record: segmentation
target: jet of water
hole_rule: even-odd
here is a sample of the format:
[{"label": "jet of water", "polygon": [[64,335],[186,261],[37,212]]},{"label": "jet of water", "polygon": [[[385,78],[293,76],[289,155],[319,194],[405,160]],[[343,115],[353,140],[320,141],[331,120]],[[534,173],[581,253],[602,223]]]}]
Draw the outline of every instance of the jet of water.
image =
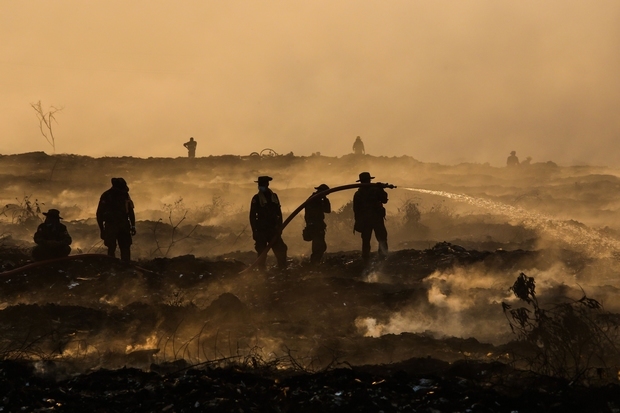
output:
[{"label": "jet of water", "polygon": [[554,219],[539,213],[524,210],[520,208],[486,199],[473,197],[462,194],[456,194],[443,191],[438,191],[415,188],[404,188],[404,189],[421,193],[440,196],[489,210],[494,213],[504,215],[513,220],[520,221],[523,226],[536,230],[546,232],[555,238],[560,239],[572,246],[580,249],[592,256],[601,257],[620,254],[620,242],[603,235],[595,230],[575,221],[565,221]]}]

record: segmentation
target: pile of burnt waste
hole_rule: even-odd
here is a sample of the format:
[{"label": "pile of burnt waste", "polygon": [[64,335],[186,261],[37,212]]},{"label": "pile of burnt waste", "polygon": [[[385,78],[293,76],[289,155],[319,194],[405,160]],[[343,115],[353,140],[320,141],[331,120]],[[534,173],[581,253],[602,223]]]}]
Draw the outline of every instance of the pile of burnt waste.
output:
[{"label": "pile of burnt waste", "polygon": [[[576,382],[533,373],[486,357],[511,351],[508,345],[500,348],[476,340],[408,333],[365,336],[353,328],[358,317],[371,308],[378,314],[389,314],[426,297],[422,281],[435,272],[457,267],[491,268],[507,275],[507,289],[520,269],[552,267],[562,255],[545,251],[476,251],[442,241],[429,249],[393,251],[386,260],[373,260],[370,268],[365,269],[359,251],[329,253],[320,269],[308,266],[302,259],[294,258],[287,273],[270,270],[265,274],[239,275],[255,257],[254,253],[239,253],[212,259],[183,256],[140,261],[128,268],[105,257],[81,257],[18,271],[10,271],[28,261],[17,249],[0,253],[0,264],[5,272],[0,284],[0,344],[0,412],[155,412],[225,411],[236,412],[314,412],[318,411],[403,412],[520,412],[559,411],[620,412],[620,387],[614,379]],[[179,337],[184,320],[200,320],[200,325],[217,325],[219,330],[199,330],[202,337],[191,341],[197,332],[189,328],[187,342],[224,349],[222,342],[251,342],[259,333],[282,341],[292,348],[338,348],[343,357],[326,357],[327,364],[311,369],[297,363],[286,351],[273,360],[247,351],[229,360],[191,361],[163,357],[168,342],[160,337]],[[68,349],[80,350],[80,342],[95,346],[107,341],[119,343],[118,353],[88,353],[97,360],[83,358],[80,366],[70,366],[69,357],[53,357]],[[127,343],[144,344],[144,337],[155,335],[161,339],[152,347],[126,353]],[[567,253],[566,268],[580,269],[588,263],[576,255]],[[368,272],[375,269],[382,274],[382,282],[368,282]],[[205,297],[202,302],[182,299],[188,297]]]},{"label": "pile of burnt waste", "polygon": [[585,387],[565,381],[514,370],[502,364],[463,361],[450,364],[432,358],[410,360],[389,366],[367,366],[339,368],[314,373],[282,371],[268,366],[184,367],[180,364],[153,366],[150,371],[128,368],[113,370],[99,370],[58,381],[41,373],[37,366],[27,362],[7,361],[0,363],[0,411],[15,412],[191,412],[206,411],[229,412],[380,412],[578,412],[616,412],[620,406],[620,386]]}]

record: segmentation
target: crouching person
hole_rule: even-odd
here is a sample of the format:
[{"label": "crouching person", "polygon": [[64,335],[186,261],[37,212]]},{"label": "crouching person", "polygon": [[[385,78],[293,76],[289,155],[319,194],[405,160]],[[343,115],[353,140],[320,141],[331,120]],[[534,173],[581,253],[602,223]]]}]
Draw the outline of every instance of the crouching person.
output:
[{"label": "crouching person", "polygon": [[59,210],[55,209],[51,209],[43,213],[46,217],[44,222],[38,226],[36,233],[34,235],[34,241],[37,245],[33,248],[32,255],[35,261],[39,261],[69,256],[71,248],[72,239],[67,230],[66,226],[60,222],[61,219]]}]

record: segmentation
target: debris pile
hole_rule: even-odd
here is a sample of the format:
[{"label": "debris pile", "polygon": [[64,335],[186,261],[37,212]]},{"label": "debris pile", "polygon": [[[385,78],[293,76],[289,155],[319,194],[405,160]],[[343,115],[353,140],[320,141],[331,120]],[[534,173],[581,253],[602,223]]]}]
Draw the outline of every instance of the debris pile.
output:
[{"label": "debris pile", "polygon": [[0,386],[3,396],[0,405],[1,411],[72,412],[181,412],[204,411],[227,412],[335,412],[346,411],[369,412],[531,412],[535,411],[564,412],[569,411],[614,412],[620,407],[620,387],[616,385],[594,388],[573,386],[568,382],[514,371],[499,363],[475,363],[464,361],[452,365],[429,359],[413,359],[398,365],[388,366],[364,366],[357,368],[342,368],[316,373],[291,373],[235,366],[220,368],[191,368],[165,374],[130,368],[114,370],[101,370],[59,381],[37,375],[33,365],[23,362],[7,361],[0,363]]}]

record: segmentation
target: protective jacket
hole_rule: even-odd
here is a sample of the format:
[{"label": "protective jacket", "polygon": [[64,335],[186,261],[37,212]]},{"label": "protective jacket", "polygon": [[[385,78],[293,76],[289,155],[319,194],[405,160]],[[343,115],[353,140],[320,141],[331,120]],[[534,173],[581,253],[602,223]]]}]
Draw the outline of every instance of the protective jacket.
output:
[{"label": "protective jacket", "polygon": [[386,191],[379,186],[365,186],[359,188],[356,192],[353,199],[353,206],[355,221],[355,230],[361,232],[361,229],[366,226],[371,225],[378,220],[382,221],[386,214],[383,204],[388,203],[388,196]]},{"label": "protective jacket", "polygon": [[[308,226],[314,226],[322,229],[326,229],[326,225],[324,221],[326,213],[331,213],[331,204],[327,196],[319,199],[314,200],[305,206],[305,221]],[[316,192],[311,195],[314,195],[318,192]]]},{"label": "protective jacket", "polygon": [[105,231],[105,228],[114,228],[118,230],[125,230],[129,231],[131,227],[135,227],[135,222],[134,205],[127,191],[114,187],[112,187],[101,195],[96,214],[98,224],[101,231]]},{"label": "protective jacket", "polygon": [[268,188],[264,191],[261,191],[254,195],[251,201],[249,220],[253,233],[262,232],[274,232],[283,222],[280,202],[276,193],[275,193]]},{"label": "protective jacket", "polygon": [[66,226],[58,221],[53,223],[43,223],[39,225],[35,234],[34,235],[34,242],[39,245],[44,246],[59,246],[64,245],[68,246],[72,243],[72,239],[67,230]]}]

